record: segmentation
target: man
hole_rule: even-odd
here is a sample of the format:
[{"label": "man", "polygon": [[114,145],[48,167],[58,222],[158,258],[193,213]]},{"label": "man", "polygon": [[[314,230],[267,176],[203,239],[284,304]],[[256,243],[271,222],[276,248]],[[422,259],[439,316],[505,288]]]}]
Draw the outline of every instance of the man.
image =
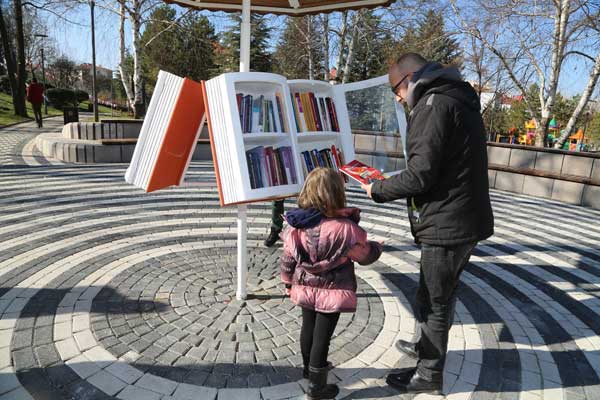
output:
[{"label": "man", "polygon": [[270,233],[263,243],[267,247],[271,247],[280,239],[279,236],[283,228],[284,199],[273,201],[272,205],[271,228]]},{"label": "man", "polygon": [[460,275],[478,241],[486,239],[493,234],[493,216],[490,203],[487,170],[486,135],[480,112],[479,99],[472,87],[462,80],[458,69],[427,61],[418,54],[409,53],[400,57],[389,69],[389,80],[397,101],[407,104],[410,110],[406,138],[407,168],[398,175],[363,187],[374,201],[380,203],[403,198],[407,199],[411,230],[416,242],[421,244],[420,278],[415,311],[420,324],[421,336],[417,343],[399,341],[396,345],[401,351],[418,360],[417,366],[387,377],[388,384],[404,392],[416,393],[427,392],[439,393],[442,388],[442,377],[448,342],[448,333],[453,321],[457,287]]},{"label": "man", "polygon": [[31,103],[35,118],[38,128],[42,128],[42,115],[41,111],[43,100],[44,100],[43,95],[44,89],[42,85],[38,83],[36,78],[33,76],[31,83],[27,87],[26,92],[26,96],[27,100]]}]

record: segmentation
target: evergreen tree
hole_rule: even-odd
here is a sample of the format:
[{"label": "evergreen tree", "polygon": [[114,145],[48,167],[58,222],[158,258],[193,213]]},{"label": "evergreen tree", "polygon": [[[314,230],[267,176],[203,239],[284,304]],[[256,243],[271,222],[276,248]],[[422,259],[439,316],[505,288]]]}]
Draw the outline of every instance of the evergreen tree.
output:
[{"label": "evergreen tree", "polygon": [[460,47],[457,40],[452,37],[445,31],[443,14],[430,9],[417,26],[409,26],[405,35],[396,47],[396,57],[407,52],[417,52],[427,59],[431,61],[439,62],[443,64],[451,64],[461,68],[462,64],[462,55]]},{"label": "evergreen tree", "polygon": [[[265,16],[255,14],[251,14],[251,32],[250,55],[250,71],[271,72],[272,68],[272,56],[268,50],[268,42],[272,29],[268,24]],[[217,62],[220,72],[226,72],[239,71],[240,35],[241,15],[235,14],[230,17],[231,23],[228,30],[223,33],[223,39],[221,40]]]},{"label": "evergreen tree", "polygon": [[351,64],[348,82],[364,80],[387,73],[389,48],[393,43],[393,39],[387,30],[383,29],[381,17],[376,15],[373,11],[366,11],[358,21],[359,25],[359,35],[355,40],[354,56]]},{"label": "evergreen tree", "polygon": [[215,73],[214,50],[217,40],[213,27],[207,17],[197,12],[190,12],[178,21],[175,10],[166,4],[154,10],[142,37],[143,43],[147,44],[144,54],[144,73],[148,82],[152,87],[159,70],[164,70],[180,76],[184,76],[196,80],[208,79]]},{"label": "evergreen tree", "polygon": [[323,64],[323,56],[320,45],[320,38],[323,33],[313,16],[307,16],[305,17],[290,17],[286,18],[285,27],[276,47],[273,57],[273,71],[283,75],[290,79],[310,79],[309,71],[312,64],[313,79],[322,79],[324,71]]}]

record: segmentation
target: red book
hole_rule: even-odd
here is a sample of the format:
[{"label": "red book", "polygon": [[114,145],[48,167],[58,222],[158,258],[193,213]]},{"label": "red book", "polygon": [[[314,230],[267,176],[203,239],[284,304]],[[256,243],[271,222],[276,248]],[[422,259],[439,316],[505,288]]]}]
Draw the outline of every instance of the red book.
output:
[{"label": "red book", "polygon": [[351,178],[357,181],[362,184],[368,184],[372,183],[377,180],[383,180],[388,178],[378,170],[363,163],[357,160],[354,160],[349,163],[341,167],[339,170]]}]

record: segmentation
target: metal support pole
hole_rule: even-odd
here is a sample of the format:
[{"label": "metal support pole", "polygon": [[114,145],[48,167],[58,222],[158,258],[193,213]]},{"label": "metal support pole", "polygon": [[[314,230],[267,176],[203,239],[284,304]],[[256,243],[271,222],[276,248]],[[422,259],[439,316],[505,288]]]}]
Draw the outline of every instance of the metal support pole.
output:
[{"label": "metal support pole", "polygon": [[43,81],[44,94],[43,98],[44,104],[44,112],[47,116],[48,113],[47,108],[46,93],[45,95],[46,87],[46,78],[45,71],[44,50],[44,39],[48,36],[44,34],[34,34],[35,37],[40,37],[42,41],[41,50],[40,48],[41,53],[41,57]]},{"label": "metal support pole", "polygon": [[44,105],[44,111],[45,115],[49,115],[48,114],[46,96],[45,90],[46,92],[46,79],[45,70],[44,55],[44,51],[43,44],[41,50],[42,69],[44,93],[43,99]]},{"label": "metal support pole", "polygon": [[98,114],[98,102],[97,98],[96,77],[96,66],[95,43],[95,33],[94,12],[94,8],[95,4],[93,0],[90,0],[91,22],[91,28],[92,50],[92,91],[93,103],[94,121],[97,122],[99,121]]},{"label": "metal support pole", "polygon": [[[236,299],[240,300],[245,300],[247,296],[247,205],[239,205],[237,213],[237,283]],[[240,72],[249,72],[250,68],[250,38],[251,34],[250,15],[250,0],[243,0],[242,7],[242,18],[240,34]]]}]

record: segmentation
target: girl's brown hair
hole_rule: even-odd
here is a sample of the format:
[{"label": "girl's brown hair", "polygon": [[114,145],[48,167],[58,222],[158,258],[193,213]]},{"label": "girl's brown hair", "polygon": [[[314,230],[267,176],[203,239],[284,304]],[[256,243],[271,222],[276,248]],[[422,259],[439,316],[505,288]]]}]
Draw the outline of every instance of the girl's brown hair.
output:
[{"label": "girl's brown hair", "polygon": [[301,192],[298,198],[298,206],[303,209],[312,208],[318,209],[329,217],[334,217],[336,209],[344,208],[346,204],[344,182],[339,174],[330,168],[315,168],[307,177]]}]

